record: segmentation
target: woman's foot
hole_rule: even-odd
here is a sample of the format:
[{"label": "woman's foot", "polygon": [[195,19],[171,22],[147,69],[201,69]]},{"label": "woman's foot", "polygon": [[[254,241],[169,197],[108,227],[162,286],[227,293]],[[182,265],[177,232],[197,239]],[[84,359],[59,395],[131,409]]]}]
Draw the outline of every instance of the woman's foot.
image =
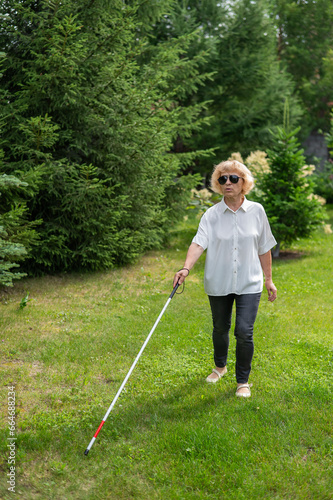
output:
[{"label": "woman's foot", "polygon": [[213,383],[215,383],[227,373],[227,368],[226,366],[222,368],[220,368],[216,367],[212,372],[206,379],[206,382]]},{"label": "woman's foot", "polygon": [[239,397],[250,397],[251,395],[250,386],[251,388],[252,384],[244,383],[241,383],[237,384],[236,396]]}]

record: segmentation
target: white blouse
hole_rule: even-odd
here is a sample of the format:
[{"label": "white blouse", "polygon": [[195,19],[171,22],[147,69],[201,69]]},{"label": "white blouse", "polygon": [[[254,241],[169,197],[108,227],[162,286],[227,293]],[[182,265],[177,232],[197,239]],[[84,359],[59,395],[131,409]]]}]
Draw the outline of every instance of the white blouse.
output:
[{"label": "white blouse", "polygon": [[204,280],[205,293],[212,296],[222,296],[230,294],[245,294],[260,293],[263,288],[263,273],[258,256],[266,253],[277,244],[270,227],[264,208],[258,203],[249,201],[245,198],[240,208],[235,212],[227,206],[224,200],[208,209],[201,218],[197,233],[192,242],[197,244],[207,251]]}]

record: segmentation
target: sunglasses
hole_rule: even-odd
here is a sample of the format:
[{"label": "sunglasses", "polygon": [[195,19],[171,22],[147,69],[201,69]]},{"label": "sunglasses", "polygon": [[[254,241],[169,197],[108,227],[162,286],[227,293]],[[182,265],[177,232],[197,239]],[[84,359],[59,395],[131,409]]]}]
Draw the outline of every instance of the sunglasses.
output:
[{"label": "sunglasses", "polygon": [[223,175],[219,177],[218,182],[222,185],[224,185],[227,181],[229,177],[231,183],[236,184],[238,183],[239,179],[241,179],[242,178],[237,175]]}]

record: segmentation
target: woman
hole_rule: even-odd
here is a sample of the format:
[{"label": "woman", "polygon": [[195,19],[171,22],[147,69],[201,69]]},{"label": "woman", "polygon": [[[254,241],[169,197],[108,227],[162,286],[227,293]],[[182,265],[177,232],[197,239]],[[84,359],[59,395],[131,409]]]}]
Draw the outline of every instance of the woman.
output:
[{"label": "woman", "polygon": [[272,302],[276,299],[277,290],[272,280],[272,271],[271,248],[277,244],[272,234],[265,211],[260,204],[247,200],[245,196],[254,186],[253,178],[247,167],[238,161],[233,160],[220,163],[215,167],[211,181],[211,186],[214,191],[223,195],[222,201],[207,210],[201,219],[197,233],[189,248],[183,268],[175,274],[174,285],[183,283],[192,268],[206,248],[207,250],[204,281],[205,291],[209,297],[213,322],[213,342],[215,367],[206,379],[207,382],[216,383],[227,373],[227,358],[229,343],[229,334],[233,303],[236,302],[236,320],[234,333],[236,338],[236,375],[237,385],[236,396],[243,397],[251,396],[250,386],[248,382],[254,349],[253,338],[253,328],[257,313],[263,286],[263,272],[265,276],[265,285],[268,292],[268,300]]}]

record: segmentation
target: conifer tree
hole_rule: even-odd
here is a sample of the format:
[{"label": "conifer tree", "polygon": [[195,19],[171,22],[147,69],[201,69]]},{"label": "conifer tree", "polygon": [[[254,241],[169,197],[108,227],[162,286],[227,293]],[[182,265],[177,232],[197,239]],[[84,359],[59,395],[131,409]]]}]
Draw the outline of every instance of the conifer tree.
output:
[{"label": "conifer tree", "polygon": [[[19,270],[20,265],[27,257],[30,247],[35,243],[38,236],[35,230],[37,223],[28,222],[26,205],[23,199],[23,193],[28,188],[28,184],[13,176],[0,173],[0,285],[3,286],[12,286],[14,279],[19,279],[27,275]],[[0,149],[0,171],[1,173],[3,161],[3,151]]]},{"label": "conifer tree", "polygon": [[[282,123],[284,102],[287,97],[290,104],[290,120],[295,126],[302,112],[294,93],[294,85],[289,75],[281,68],[276,55],[276,36],[275,27],[269,16],[269,4],[264,0],[253,2],[249,0],[242,0],[231,2],[212,0],[205,2],[194,0],[178,1],[173,13],[157,24],[156,31],[158,39],[180,36],[181,33],[197,29],[198,37],[188,50],[191,55],[203,49],[207,54],[207,60],[200,69],[205,72],[209,71],[213,74],[198,91],[193,98],[196,102],[208,102],[206,113],[211,117],[210,125],[195,133],[185,144],[189,148],[209,146],[214,148],[217,159],[227,158],[235,149],[245,155],[256,149],[265,149],[272,139],[269,131]],[[211,172],[211,160],[200,160],[199,171]]]},{"label": "conifer tree", "polygon": [[312,130],[323,129],[327,131],[329,127],[330,102],[332,101],[332,79],[328,78],[329,68],[325,61],[329,58],[333,43],[333,0],[271,0],[271,16],[277,29],[277,53],[282,65],[286,67],[296,83],[296,87],[305,111],[302,126],[302,136],[306,135]]},{"label": "conifer tree", "polygon": [[[120,0],[79,0],[27,1],[4,0],[0,8],[4,21],[1,32],[6,61],[1,82],[2,96],[1,105],[4,118],[3,145],[6,154],[5,173],[32,179],[36,192],[26,199],[31,220],[42,219],[39,244],[31,252],[28,269],[35,272],[67,270],[80,268],[101,269],[130,262],[146,250],[162,243],[171,224],[181,215],[189,190],[197,181],[196,177],[178,175],[205,151],[173,155],[169,153],[176,138],[189,136],[203,124],[201,102],[184,108],[180,102],[199,87],[205,77],[197,72],[203,56],[184,57],[191,39],[185,36],[152,47],[147,41],[148,22],[144,22],[145,14],[138,2],[125,3]],[[159,11],[151,10],[154,20]]]},{"label": "conifer tree", "polygon": [[234,150],[249,153],[251,149],[265,149],[270,142],[271,138],[269,131],[282,123],[285,99],[289,99],[290,109],[290,120],[294,125],[300,116],[301,111],[293,95],[294,88],[291,80],[281,68],[276,58],[275,47],[275,35],[273,25],[268,16],[268,10],[266,1],[253,2],[249,0],[242,0],[236,3],[233,16],[230,17],[227,28],[221,27],[214,68],[217,72],[215,79],[216,88],[212,88],[208,97],[212,97],[214,101],[212,108],[214,114],[217,132],[223,139],[220,148],[221,152]]},{"label": "conifer tree", "polygon": [[264,207],[271,225],[272,231],[277,241],[277,245],[273,252],[273,256],[279,256],[281,244],[289,245],[299,238],[310,236],[314,229],[323,223],[325,214],[321,204],[313,194],[314,185],[311,179],[305,175],[304,167],[306,162],[303,152],[297,139],[299,128],[289,132],[286,128],[278,128],[273,136],[274,142],[273,146],[268,152],[269,172],[263,172],[257,176],[256,189],[253,194],[252,199],[261,203]]},{"label": "conifer tree", "polygon": [[[14,279],[19,279],[27,275],[18,269],[27,256],[30,249],[37,242],[38,236],[35,228],[39,225],[39,221],[30,222],[27,212],[27,207],[24,198],[31,195],[34,191],[27,181],[32,181],[31,176],[26,176],[26,180],[5,173],[5,168],[6,162],[2,146],[5,142],[1,128],[0,129],[0,286],[12,286]],[[0,101],[2,106],[8,95],[0,89]],[[5,58],[5,54],[0,54],[0,70],[4,64]]]}]

